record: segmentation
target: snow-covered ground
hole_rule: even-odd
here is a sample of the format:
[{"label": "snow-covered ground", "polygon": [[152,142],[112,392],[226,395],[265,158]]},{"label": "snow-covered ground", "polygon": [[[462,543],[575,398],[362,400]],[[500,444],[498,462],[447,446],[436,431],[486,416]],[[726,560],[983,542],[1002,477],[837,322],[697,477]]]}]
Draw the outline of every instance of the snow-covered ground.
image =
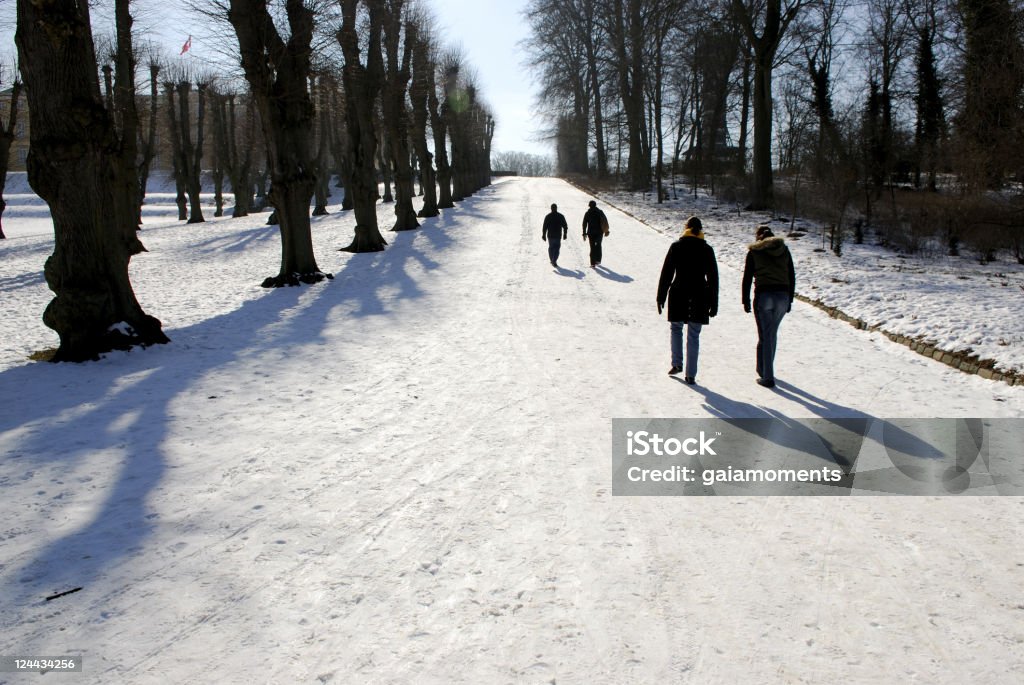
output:
[{"label": "snow-covered ground", "polygon": [[[334,251],[351,240],[353,219],[337,210],[313,223],[319,264],[337,278],[314,286],[264,291],[257,284],[278,270],[279,238],[264,216],[181,225],[167,204],[148,205],[142,238],[149,250],[131,262],[136,293],[145,310],[161,319],[173,343],[80,365],[30,364],[25,356],[57,342],[39,319],[50,296],[40,273],[52,242],[44,208],[11,202],[0,259],[0,655],[83,655],[83,673],[56,677],[79,683],[606,683],[639,682],[740,683],[1018,683],[1024,676],[1024,501],[1017,497],[611,497],[612,417],[1023,417],[1024,389],[965,375],[798,302],[782,324],[775,391],[754,384],[754,323],[738,304],[744,239],[726,240],[726,219],[703,205],[676,211],[703,215],[722,267],[722,307],[703,335],[698,385],[690,387],[668,377],[668,327],[654,305],[657,275],[671,238],[613,209],[602,270],[590,270],[577,227],[589,197],[557,179],[507,179],[411,232],[387,234],[392,243],[384,253],[353,255]],[[539,226],[551,202],[557,202],[572,226],[556,272],[549,264]],[[798,243],[797,267],[806,288],[816,270]],[[0,683],[34,682],[38,677],[0,672]],[[882,299],[893,299],[907,288],[898,279]],[[380,207],[381,225],[391,226],[390,207]]]},{"label": "snow-covered ground", "polygon": [[770,214],[737,211],[735,204],[724,203],[700,191],[696,199],[681,188],[676,198],[657,205],[655,194],[617,192],[603,193],[601,197],[667,234],[678,235],[687,216],[696,214],[703,218],[708,239],[721,259],[742,267],[747,245],[752,241],[756,225],[769,224],[777,235],[787,235],[791,229],[802,236],[786,238],[799,266],[797,292],[886,331],[921,340],[949,352],[958,352],[994,361],[996,371],[1024,374],[1024,267],[1003,252],[1000,261],[983,264],[966,249],[960,257],[908,255],[878,246],[872,234],[860,246],[847,236],[841,259],[830,251],[821,225],[783,215],[774,220]]}]

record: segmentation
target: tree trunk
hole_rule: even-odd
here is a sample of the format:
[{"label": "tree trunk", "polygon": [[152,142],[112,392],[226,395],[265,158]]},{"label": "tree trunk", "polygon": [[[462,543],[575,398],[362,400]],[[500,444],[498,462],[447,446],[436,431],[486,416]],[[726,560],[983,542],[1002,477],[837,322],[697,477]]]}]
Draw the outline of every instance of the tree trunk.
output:
[{"label": "tree trunk", "polygon": [[600,179],[608,175],[607,152],[604,137],[604,121],[599,68],[594,38],[596,29],[594,18],[594,11],[593,0],[585,0],[585,19],[587,29],[583,38],[593,100],[593,114],[595,135],[597,174]]},{"label": "tree trunk", "polygon": [[620,95],[626,120],[629,155],[627,166],[629,189],[647,191],[650,186],[650,156],[645,154],[646,120],[646,109],[644,99],[645,72],[643,58],[643,41],[644,31],[640,0],[622,0],[614,0],[614,38]]},{"label": "tree trunk", "polygon": [[753,104],[754,116],[754,142],[752,191],[749,209],[770,209],[774,201],[771,149],[772,135],[772,56],[765,64],[763,59],[755,59]]},{"label": "tree trunk", "polygon": [[189,214],[188,223],[200,223],[204,222],[201,204],[201,162],[203,150],[205,109],[205,85],[200,84],[197,89],[198,106],[197,113],[197,138],[194,146],[191,140],[191,116],[190,105],[191,83],[187,81],[177,83],[177,89],[179,112],[178,121],[183,160],[184,184],[189,203]]},{"label": "tree trunk", "polygon": [[187,199],[185,193],[185,162],[178,120],[177,108],[175,104],[175,84],[167,81],[164,86],[167,101],[168,131],[171,145],[173,177],[175,182],[176,198],[176,203],[178,210],[178,221],[187,220],[188,216],[187,207]]},{"label": "tree trunk", "polygon": [[[88,5],[70,0],[42,3],[18,0],[16,45],[27,90],[31,133],[28,175],[33,190],[48,203],[54,225],[55,247],[43,270],[48,284],[55,296],[44,311],[43,322],[58,333],[61,342],[53,361],[82,361],[92,359],[109,350],[169,342],[158,320],[144,312],[136,299],[127,273],[130,257],[144,250],[136,235],[138,180],[133,161],[129,172],[121,162],[125,147],[134,149],[134,123],[121,129],[132,134],[131,144],[119,138],[114,118],[101,97]],[[117,0],[118,52],[129,60],[132,52],[127,0]],[[128,72],[118,75],[128,81]]]},{"label": "tree trunk", "polygon": [[228,16],[238,38],[244,71],[259,113],[267,149],[271,182],[269,198],[278,216],[282,248],[281,266],[278,275],[263,280],[263,288],[316,282],[333,276],[320,271],[313,252],[309,211],[315,180],[311,171],[310,134],[313,122],[313,109],[308,87],[314,19],[313,12],[300,0],[287,0],[285,7],[289,28],[287,41],[278,32],[264,0],[231,0]]},{"label": "tree trunk", "polygon": [[430,44],[416,32],[414,43],[412,82],[410,88],[410,100],[412,107],[412,138],[420,169],[420,185],[423,201],[418,217],[433,217],[441,214],[437,204],[436,178],[433,166],[434,155],[430,152],[426,136],[428,119],[430,114],[428,101],[433,84],[433,72],[436,67],[430,56]]},{"label": "tree trunk", "polygon": [[346,190],[346,197],[351,192],[356,223],[354,240],[342,251],[357,252],[382,251],[387,244],[378,228],[376,209],[378,190],[374,162],[377,144],[374,128],[374,116],[373,105],[380,88],[382,68],[382,57],[380,52],[381,20],[380,0],[366,0],[369,12],[367,63],[363,65],[359,59],[361,33],[357,24],[357,10],[360,0],[341,0],[343,22],[337,36],[344,55],[343,83],[345,94],[346,123],[351,145],[352,178]]},{"label": "tree trunk", "polygon": [[[435,72],[431,72],[428,93],[428,106],[430,110],[431,128],[433,135],[435,160],[437,172],[438,189],[438,209],[454,208],[454,203],[452,196],[452,177],[447,148],[447,144],[449,124],[449,109],[446,96],[444,103],[440,101],[436,80]],[[446,75],[446,82],[441,84],[442,93],[446,94],[448,90],[447,79]]]},{"label": "tree trunk", "polygon": [[138,165],[139,191],[138,225],[142,225],[142,205],[144,204],[147,191],[148,178],[151,166],[156,150],[156,138],[158,111],[158,82],[160,67],[157,63],[151,63],[149,68],[150,74],[150,105],[146,136],[145,140],[140,140],[140,160]]},{"label": "tree trunk", "polygon": [[736,175],[742,178],[746,173],[746,162],[748,142],[749,116],[751,93],[751,71],[752,59],[749,48],[745,50],[742,75],[741,113],[739,135],[737,146]]},{"label": "tree trunk", "polygon": [[411,66],[412,48],[417,31],[412,23],[406,25],[404,45],[399,56],[404,0],[391,0],[387,5],[387,19],[385,23],[386,75],[382,100],[382,109],[385,125],[388,129],[388,137],[390,158],[394,173],[396,199],[394,208],[396,220],[392,230],[398,231],[416,229],[419,225],[413,204],[414,190],[414,176],[412,171],[409,138],[408,110],[406,100]]},{"label": "tree trunk", "polygon": [[16,79],[13,84],[11,89],[9,110],[6,124],[0,122],[0,239],[6,238],[2,228],[2,217],[7,205],[3,196],[6,183],[7,172],[9,165],[9,154],[15,135],[18,116],[18,106],[23,85],[21,81]]},{"label": "tree trunk", "polygon": [[323,216],[328,214],[327,205],[330,196],[329,137],[328,131],[330,114],[326,89],[323,77],[319,79],[311,78],[310,84],[315,110],[315,152],[313,167],[316,180],[314,188],[314,205],[313,216]]},{"label": "tree trunk", "polygon": [[[741,0],[732,0],[732,6],[742,29],[746,35],[751,49],[754,69],[754,91],[753,95],[754,123],[753,176],[750,209],[766,209],[772,207],[774,200],[771,153],[772,135],[772,82],[774,61],[783,37],[791,23],[795,20],[807,0],[789,0],[784,7],[781,0],[767,0],[755,10],[763,15],[760,20],[751,14],[752,10]],[[757,35],[757,28],[761,29],[761,34]]]}]

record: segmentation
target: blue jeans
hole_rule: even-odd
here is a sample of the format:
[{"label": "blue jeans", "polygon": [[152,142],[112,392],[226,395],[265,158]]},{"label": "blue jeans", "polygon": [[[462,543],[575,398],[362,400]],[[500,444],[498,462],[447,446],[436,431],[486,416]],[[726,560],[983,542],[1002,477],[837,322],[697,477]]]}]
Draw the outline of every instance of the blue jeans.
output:
[{"label": "blue jeans", "polygon": [[700,323],[686,322],[671,322],[671,342],[672,366],[683,368],[683,349],[682,340],[683,326],[687,327],[686,364],[684,375],[691,378],[696,376],[699,353],[699,338],[702,327]]},{"label": "blue jeans", "polygon": [[756,369],[759,377],[768,380],[774,380],[774,357],[776,352],[778,328],[790,305],[789,293],[785,292],[768,292],[759,294],[755,297],[754,306],[754,311],[758,334]]}]

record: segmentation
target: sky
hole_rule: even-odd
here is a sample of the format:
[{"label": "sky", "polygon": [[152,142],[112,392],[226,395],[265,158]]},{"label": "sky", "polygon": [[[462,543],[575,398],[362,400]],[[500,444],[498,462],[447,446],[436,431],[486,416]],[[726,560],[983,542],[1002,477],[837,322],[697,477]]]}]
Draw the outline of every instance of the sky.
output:
[{"label": "sky", "polygon": [[[453,45],[461,45],[471,66],[476,70],[484,98],[490,105],[496,120],[495,136],[492,145],[494,152],[518,151],[544,155],[553,154],[550,144],[539,140],[537,131],[544,123],[535,117],[535,87],[525,65],[525,54],[518,45],[528,34],[528,26],[523,16],[524,0],[426,0],[427,5],[446,29],[446,40]],[[213,53],[214,49],[204,35],[209,26],[198,26],[194,15],[170,8],[185,5],[179,0],[164,4],[146,0],[140,3],[136,27],[154,35],[159,43],[170,46],[175,53],[189,36],[193,33],[192,56],[198,60]],[[0,0],[0,56],[14,55],[13,0]],[[94,17],[94,26],[100,25],[102,18]]]},{"label": "sky", "polygon": [[430,0],[430,5],[446,27],[453,43],[461,43],[471,63],[478,72],[486,100],[489,102],[497,120],[493,150],[502,152],[517,151],[548,155],[552,153],[550,143],[538,141],[537,129],[542,128],[543,122],[536,118],[535,86],[525,65],[525,54],[518,44],[528,36],[529,28],[522,14],[525,4],[524,0]]}]

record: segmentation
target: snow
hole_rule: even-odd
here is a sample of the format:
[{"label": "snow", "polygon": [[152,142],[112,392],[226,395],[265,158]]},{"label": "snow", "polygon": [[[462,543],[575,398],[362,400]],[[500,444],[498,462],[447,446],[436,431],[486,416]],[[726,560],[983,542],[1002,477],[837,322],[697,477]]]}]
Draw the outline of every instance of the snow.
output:
[{"label": "snow", "polygon": [[[721,314],[703,331],[698,385],[689,387],[669,377],[668,327],[653,303],[658,272],[671,238],[611,207],[603,270],[590,270],[578,229],[563,241],[559,272],[549,266],[540,221],[555,201],[576,230],[589,196],[556,179],[504,179],[412,232],[388,233],[388,250],[359,256],[335,251],[352,240],[353,218],[336,207],[313,223],[319,266],[337,277],[315,285],[266,291],[257,284],[278,270],[279,238],[264,214],[192,225],[177,222],[170,200],[146,205],[143,253],[132,260],[131,278],[144,309],[162,320],[171,344],[111,354],[95,364],[28,363],[26,355],[57,343],[39,319],[50,297],[40,271],[53,243],[44,213],[29,202],[8,208],[0,250],[0,541],[0,655],[83,655],[75,683],[882,682],[1019,682],[1024,668],[1022,499],[1014,497],[804,497],[632,498],[611,496],[610,421],[620,417],[1022,417],[1024,389],[963,374],[798,302],[781,326],[775,391],[754,384],[754,323],[738,304],[744,241],[726,232],[754,226],[749,216],[730,224],[706,204],[677,207],[678,215],[701,214],[719,256],[722,284]],[[892,306],[893,294],[944,291],[892,268],[873,307]],[[801,240],[794,246],[801,287],[828,289],[825,266],[814,265]],[[992,343],[990,327],[974,324],[975,350]],[[0,683],[30,682],[25,676],[0,672]],[[391,226],[391,207],[380,206],[381,226]],[[48,602],[44,597],[79,587],[83,590]],[[927,311],[915,301],[903,318]]]}]

